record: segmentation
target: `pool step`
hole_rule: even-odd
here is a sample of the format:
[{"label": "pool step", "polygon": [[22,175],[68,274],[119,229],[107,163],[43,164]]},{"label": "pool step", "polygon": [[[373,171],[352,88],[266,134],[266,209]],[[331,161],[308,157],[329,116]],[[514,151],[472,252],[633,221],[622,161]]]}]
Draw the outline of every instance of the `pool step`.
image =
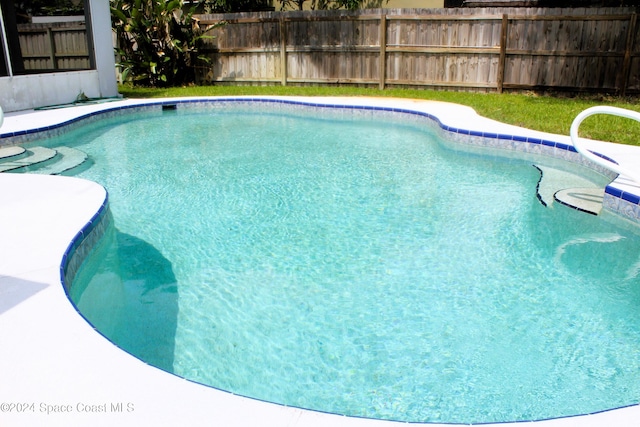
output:
[{"label": "pool step", "polygon": [[39,174],[57,175],[79,166],[87,160],[87,154],[79,150],[67,147],[56,147],[57,155],[53,163],[49,162],[45,165],[29,172]]},{"label": "pool step", "polygon": [[26,153],[26,151],[24,148],[17,146],[12,146],[8,147],[0,148],[0,162],[10,159],[14,159]]},{"label": "pool step", "polygon": [[43,147],[32,147],[27,150],[28,156],[17,159],[10,159],[1,163],[0,164],[0,172],[3,172],[15,170],[44,162],[51,159],[56,156],[57,152],[55,150]]},{"label": "pool step", "polygon": [[544,206],[551,207],[554,201],[581,211],[596,215],[600,213],[604,196],[604,188],[581,176],[561,170],[545,166],[537,165],[533,165],[540,171],[541,177],[538,183],[537,196],[540,201]]},{"label": "pool step", "polygon": [[42,147],[33,147],[26,149],[17,146],[23,151],[15,150],[9,151],[5,154],[16,153],[11,156],[4,157],[0,157],[0,172],[7,172],[30,173],[55,175],[65,172],[78,166],[84,163],[87,159],[86,153],[76,149],[68,147],[59,147],[53,149]]},{"label": "pool step", "polygon": [[599,215],[602,208],[605,190],[598,188],[573,188],[558,191],[554,196],[555,200],[564,205],[571,207],[580,211],[595,215]]}]

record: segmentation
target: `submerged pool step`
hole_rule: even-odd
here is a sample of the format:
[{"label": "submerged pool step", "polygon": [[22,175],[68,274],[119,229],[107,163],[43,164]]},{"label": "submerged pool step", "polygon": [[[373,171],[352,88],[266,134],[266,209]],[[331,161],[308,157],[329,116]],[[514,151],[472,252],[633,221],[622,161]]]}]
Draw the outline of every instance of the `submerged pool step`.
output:
[{"label": "submerged pool step", "polygon": [[9,158],[9,160],[0,163],[0,172],[12,171],[31,166],[40,163],[45,162],[56,156],[57,151],[55,150],[43,147],[33,147],[26,150],[27,156],[18,158]]},{"label": "submerged pool step", "polygon": [[26,153],[26,151],[24,148],[17,146],[12,146],[8,147],[0,148],[0,162],[6,161],[10,159],[13,160]]},{"label": "submerged pool step", "polygon": [[15,147],[19,150],[9,150],[5,154],[15,153],[4,158],[0,157],[0,172],[30,173],[56,175],[70,170],[84,163],[87,159],[86,153],[76,149],[68,147],[59,147],[53,149],[42,147],[32,147],[26,150],[20,147]]},{"label": "submerged pool step", "polygon": [[554,196],[555,200],[562,204],[589,214],[598,215],[602,209],[605,190],[604,189],[596,188],[572,188],[558,191]]},{"label": "submerged pool step", "polygon": [[604,188],[581,176],[561,170],[545,166],[538,165],[534,165],[540,172],[541,176],[537,190],[537,197],[543,205],[549,207],[556,201],[562,204],[581,211],[596,215],[600,213],[604,196]]},{"label": "submerged pool step", "polygon": [[41,167],[28,171],[32,173],[55,175],[63,173],[80,165],[87,160],[87,154],[82,151],[73,148],[65,147],[56,147],[57,155],[53,160],[56,160],[53,163],[49,162]]}]

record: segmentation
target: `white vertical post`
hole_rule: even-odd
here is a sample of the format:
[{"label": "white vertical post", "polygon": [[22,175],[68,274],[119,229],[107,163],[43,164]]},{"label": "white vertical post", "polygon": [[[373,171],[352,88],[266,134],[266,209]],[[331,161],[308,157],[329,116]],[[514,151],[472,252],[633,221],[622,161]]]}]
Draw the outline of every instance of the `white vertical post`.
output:
[{"label": "white vertical post", "polygon": [[[10,59],[9,53],[9,49],[7,39],[6,32],[1,6],[0,7],[0,36],[3,42],[3,49],[6,66],[7,66],[8,74],[11,77],[13,77],[13,72]],[[1,119],[1,114],[0,117]],[[0,123],[1,125],[1,120]]]},{"label": "white vertical post", "polygon": [[95,65],[98,72],[100,95],[102,97],[114,97],[118,95],[118,92],[115,67],[115,58],[110,13],[110,5],[109,0],[88,0],[87,3],[89,7],[95,61]]}]

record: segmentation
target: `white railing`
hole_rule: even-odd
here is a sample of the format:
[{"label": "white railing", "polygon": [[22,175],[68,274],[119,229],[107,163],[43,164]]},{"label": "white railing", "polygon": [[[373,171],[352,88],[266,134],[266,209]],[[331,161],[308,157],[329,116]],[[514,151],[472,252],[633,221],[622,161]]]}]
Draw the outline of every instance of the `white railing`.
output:
[{"label": "white railing", "polygon": [[590,107],[577,115],[571,126],[570,131],[571,140],[573,145],[578,152],[593,162],[607,169],[631,179],[640,184],[640,172],[631,171],[603,158],[596,155],[582,146],[578,134],[578,129],[583,120],[595,114],[606,114],[613,115],[625,118],[633,119],[640,122],[640,113],[616,107],[602,106]]},{"label": "white railing", "polygon": [[4,117],[3,112],[1,106],[0,108],[0,127],[2,126]]}]

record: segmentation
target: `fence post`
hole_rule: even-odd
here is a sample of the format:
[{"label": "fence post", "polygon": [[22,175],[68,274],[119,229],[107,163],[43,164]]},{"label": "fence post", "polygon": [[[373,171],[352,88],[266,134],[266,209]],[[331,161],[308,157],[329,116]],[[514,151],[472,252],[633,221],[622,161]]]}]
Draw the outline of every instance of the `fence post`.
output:
[{"label": "fence post", "polygon": [[51,27],[47,27],[47,34],[49,42],[50,50],[50,60],[52,65],[52,69],[58,69],[56,57],[55,40],[52,29]]},{"label": "fence post", "polygon": [[497,89],[499,93],[503,93],[504,76],[505,72],[506,52],[507,39],[508,23],[508,18],[507,14],[503,14],[502,19],[501,33],[500,44],[500,52],[498,68],[497,85]]},{"label": "fence post", "polygon": [[287,36],[286,31],[286,27],[285,18],[282,12],[281,13],[279,22],[280,34],[280,54],[281,76],[281,82],[282,86],[287,86],[287,63],[286,42]]},{"label": "fence post", "polygon": [[380,24],[379,28],[380,34],[379,38],[380,42],[379,73],[379,89],[383,91],[385,87],[386,73],[386,32],[387,28],[386,21],[386,14],[382,13],[380,17]]},{"label": "fence post", "polygon": [[633,45],[635,32],[635,28],[637,23],[637,13],[632,13],[630,17],[629,26],[627,36],[625,51],[622,69],[621,82],[621,96],[625,97],[629,78],[630,71],[631,57],[631,53],[633,49]]}]

